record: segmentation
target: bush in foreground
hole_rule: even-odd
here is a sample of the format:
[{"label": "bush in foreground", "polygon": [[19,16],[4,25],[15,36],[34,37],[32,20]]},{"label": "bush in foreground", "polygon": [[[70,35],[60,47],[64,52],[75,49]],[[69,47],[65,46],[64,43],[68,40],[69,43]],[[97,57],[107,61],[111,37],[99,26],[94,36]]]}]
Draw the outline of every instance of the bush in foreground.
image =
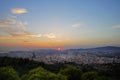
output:
[{"label": "bush in foreground", "polygon": [[20,79],[17,72],[11,67],[0,67],[0,80],[20,80]]},{"label": "bush in foreground", "polygon": [[22,80],[67,80],[66,77],[60,74],[57,74],[57,75],[48,71],[47,71],[41,67],[39,67],[34,69],[30,71],[29,72],[29,73],[22,76]]}]

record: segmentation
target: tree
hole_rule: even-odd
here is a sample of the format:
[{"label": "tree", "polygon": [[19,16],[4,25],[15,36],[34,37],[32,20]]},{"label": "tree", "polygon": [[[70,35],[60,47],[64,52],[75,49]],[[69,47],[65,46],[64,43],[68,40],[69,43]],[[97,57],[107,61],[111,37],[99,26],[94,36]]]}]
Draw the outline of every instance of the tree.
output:
[{"label": "tree", "polygon": [[20,80],[20,79],[17,72],[11,67],[0,67],[0,80]]},{"label": "tree", "polygon": [[60,74],[62,74],[66,76],[67,78],[67,80],[81,80],[81,74],[82,74],[81,70],[75,67],[71,66],[68,67],[64,69],[60,70]]},{"label": "tree", "polygon": [[92,72],[87,72],[83,74],[81,78],[83,79],[81,80],[101,80],[99,76],[98,76],[96,72],[90,71]]},{"label": "tree", "polygon": [[39,68],[36,68],[30,71],[29,73],[22,76],[22,80],[66,80],[66,77],[60,74],[57,75],[48,71],[47,71],[41,67],[37,67]]}]

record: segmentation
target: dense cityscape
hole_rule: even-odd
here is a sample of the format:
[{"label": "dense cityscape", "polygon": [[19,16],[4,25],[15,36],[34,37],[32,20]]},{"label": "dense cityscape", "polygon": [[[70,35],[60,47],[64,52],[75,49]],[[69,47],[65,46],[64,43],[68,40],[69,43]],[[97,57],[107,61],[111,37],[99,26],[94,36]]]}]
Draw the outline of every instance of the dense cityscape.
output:
[{"label": "dense cityscape", "polygon": [[44,49],[29,51],[11,51],[7,53],[3,53],[3,55],[1,52],[0,56],[14,57],[21,58],[27,58],[31,60],[39,61],[40,62],[44,62],[48,64],[59,63],[70,62],[74,62],[78,64],[93,64],[98,63],[96,64],[111,63],[120,63],[120,47],[115,47],[109,46],[107,47],[94,48],[88,49],[76,49],[60,50],[48,49]]}]

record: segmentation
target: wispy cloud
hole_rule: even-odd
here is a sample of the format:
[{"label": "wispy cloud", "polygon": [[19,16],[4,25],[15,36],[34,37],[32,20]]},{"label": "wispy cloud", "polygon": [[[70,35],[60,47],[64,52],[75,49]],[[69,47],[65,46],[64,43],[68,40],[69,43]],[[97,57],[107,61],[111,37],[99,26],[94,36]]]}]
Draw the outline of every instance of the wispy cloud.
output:
[{"label": "wispy cloud", "polygon": [[113,28],[120,28],[120,25],[115,25],[113,26],[111,27]]},{"label": "wispy cloud", "polygon": [[84,26],[84,24],[83,23],[79,23],[77,24],[73,24],[72,27],[76,28]]},{"label": "wispy cloud", "polygon": [[[6,18],[0,18],[0,32],[4,32],[6,34],[7,32],[8,36],[23,38],[26,37],[41,37],[42,35],[43,34],[38,34],[32,33],[28,31],[27,32],[26,25],[29,23],[18,20],[14,17],[8,17]],[[4,36],[4,38],[5,38],[5,37]]]},{"label": "wispy cloud", "polygon": [[0,36],[0,39],[27,39],[36,38],[34,37],[39,38],[41,37],[40,34],[13,34],[9,36]]},{"label": "wispy cloud", "polygon": [[10,21],[13,21],[8,19],[2,18],[0,18],[0,27],[4,27],[9,26],[9,24],[13,23]]},{"label": "wispy cloud", "polygon": [[22,14],[27,13],[27,10],[24,8],[15,8],[10,11],[14,14]]},{"label": "wispy cloud", "polygon": [[56,35],[54,33],[50,33],[48,34],[47,34],[42,35],[48,38],[52,39],[56,38]]},{"label": "wispy cloud", "polygon": [[2,31],[7,33],[11,35],[18,34],[23,34],[28,33],[26,30],[26,24],[25,23],[27,22],[20,21],[15,19],[15,18],[8,17],[6,18],[0,18],[0,28]]},{"label": "wispy cloud", "polygon": [[4,33],[9,35],[3,36],[1,38],[1,33],[0,35],[0,39],[10,39],[10,38],[14,39],[18,38],[16,39],[22,38],[20,39],[25,38],[34,38],[34,37],[38,38],[42,37],[40,38],[47,38],[52,39],[56,38],[56,35],[53,33],[41,34],[39,33],[35,34],[37,33],[32,33],[28,31],[27,32],[27,27],[26,27],[28,23],[23,21],[17,20],[17,18],[15,17],[9,17],[5,18],[0,18],[0,32],[4,32]]},{"label": "wispy cloud", "polygon": [[41,37],[43,35],[41,34],[37,34],[29,33],[25,33],[23,34],[10,34],[14,37],[30,37],[28,38],[37,37]]},{"label": "wispy cloud", "polygon": [[8,26],[8,23],[6,22],[0,22],[0,27],[2,26],[6,27],[4,26]]}]

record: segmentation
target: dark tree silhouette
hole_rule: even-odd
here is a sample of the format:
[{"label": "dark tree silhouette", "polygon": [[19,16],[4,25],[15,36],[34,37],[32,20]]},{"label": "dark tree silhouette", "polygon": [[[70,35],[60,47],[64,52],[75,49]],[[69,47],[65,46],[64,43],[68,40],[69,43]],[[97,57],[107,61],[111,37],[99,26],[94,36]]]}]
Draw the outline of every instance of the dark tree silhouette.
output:
[{"label": "dark tree silhouette", "polygon": [[60,73],[68,77],[66,78],[69,80],[81,80],[81,74],[82,74],[81,70],[75,67],[71,66],[70,66],[66,68],[61,70]]}]

